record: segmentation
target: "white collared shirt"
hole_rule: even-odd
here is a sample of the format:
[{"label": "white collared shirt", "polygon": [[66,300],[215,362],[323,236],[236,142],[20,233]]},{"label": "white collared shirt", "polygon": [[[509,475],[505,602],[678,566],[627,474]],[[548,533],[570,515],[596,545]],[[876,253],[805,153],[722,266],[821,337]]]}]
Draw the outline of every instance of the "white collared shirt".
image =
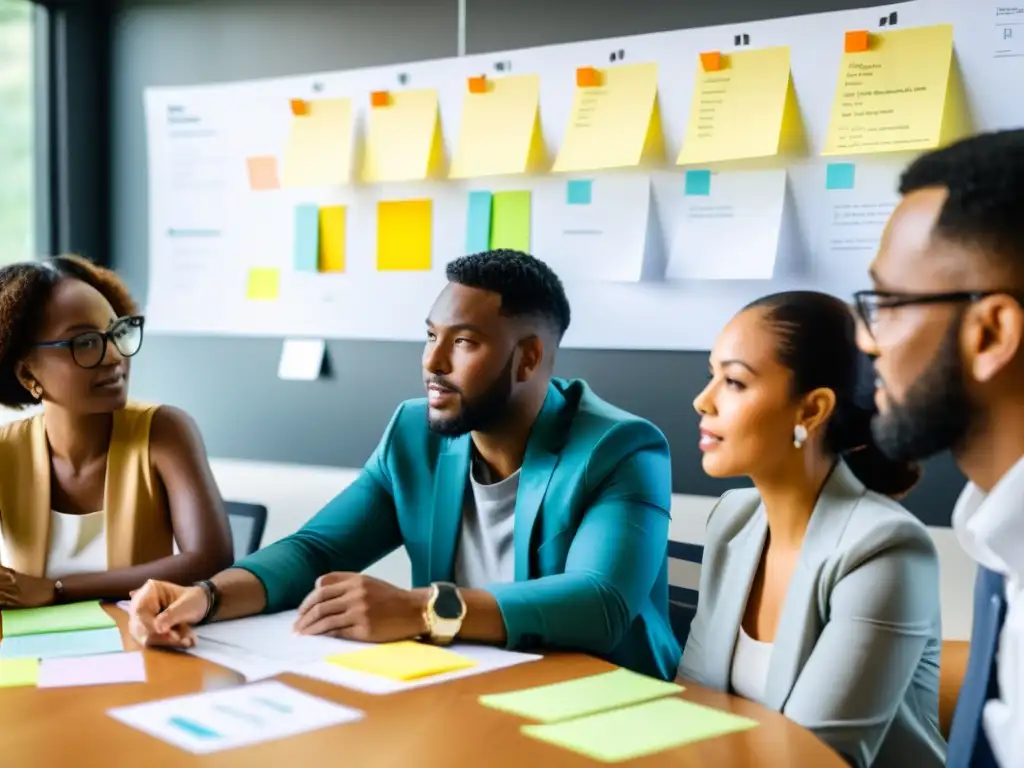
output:
[{"label": "white collared shirt", "polygon": [[953,513],[953,527],[962,546],[971,557],[988,569],[1002,574],[1006,580],[1007,611],[999,642],[997,668],[1000,698],[989,701],[985,706],[983,714],[984,727],[995,756],[1002,768],[1015,768],[1011,755],[1019,761],[1024,752],[1024,457],[1001,478],[988,495],[969,482],[960,496]]}]

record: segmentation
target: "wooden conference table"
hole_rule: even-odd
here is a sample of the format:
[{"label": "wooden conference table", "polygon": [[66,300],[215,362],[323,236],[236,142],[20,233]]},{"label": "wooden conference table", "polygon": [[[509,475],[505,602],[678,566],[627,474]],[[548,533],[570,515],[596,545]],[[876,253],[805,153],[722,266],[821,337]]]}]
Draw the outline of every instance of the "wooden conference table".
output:
[{"label": "wooden conference table", "polygon": [[[447,768],[477,765],[575,768],[600,764],[582,756],[519,734],[520,718],[479,705],[477,696],[567,680],[611,670],[613,666],[582,654],[552,654],[540,661],[397,694],[373,696],[296,675],[281,675],[281,681],[311,694],[365,711],[364,720],[252,747],[199,756],[189,754],[106,716],[108,708],[242,684],[241,676],[204,660],[170,651],[145,650],[148,683],[59,689],[14,688],[0,690],[0,765],[24,768],[75,764],[76,768],[180,768],[186,766],[305,768],[328,766]],[[847,764],[809,732],[776,713],[740,698],[690,685],[681,697],[760,721],[759,727],[623,763],[631,768],[729,766],[844,768]],[[105,609],[116,619],[129,651],[139,647],[126,635],[127,615],[110,605]]]}]

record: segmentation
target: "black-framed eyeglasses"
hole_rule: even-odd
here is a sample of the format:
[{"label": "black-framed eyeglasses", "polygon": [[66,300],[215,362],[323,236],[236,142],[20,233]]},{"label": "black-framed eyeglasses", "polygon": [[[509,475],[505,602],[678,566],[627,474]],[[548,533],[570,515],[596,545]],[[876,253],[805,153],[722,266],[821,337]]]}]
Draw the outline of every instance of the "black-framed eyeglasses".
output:
[{"label": "black-framed eyeglasses", "polygon": [[1013,293],[1001,290],[944,292],[934,293],[912,293],[863,290],[854,293],[854,305],[858,316],[869,332],[873,332],[879,316],[879,310],[896,308],[905,306],[946,303],[971,303],[993,295],[1002,294],[1013,296]]},{"label": "black-framed eyeglasses", "polygon": [[133,357],[142,346],[144,322],[144,316],[127,316],[114,321],[107,331],[86,331],[66,340],[42,342],[33,345],[38,348],[65,348],[69,350],[75,363],[82,368],[90,369],[100,366],[106,356],[108,343],[112,344],[123,357]]}]

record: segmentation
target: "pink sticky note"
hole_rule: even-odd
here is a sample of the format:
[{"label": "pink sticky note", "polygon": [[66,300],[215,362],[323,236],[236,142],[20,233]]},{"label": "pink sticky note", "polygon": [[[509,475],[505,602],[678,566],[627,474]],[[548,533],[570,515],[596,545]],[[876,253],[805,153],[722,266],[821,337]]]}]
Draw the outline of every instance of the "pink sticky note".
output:
[{"label": "pink sticky note", "polygon": [[40,667],[37,687],[42,688],[69,687],[140,682],[146,682],[146,674],[143,656],[140,651],[68,658],[58,658],[44,659]]}]

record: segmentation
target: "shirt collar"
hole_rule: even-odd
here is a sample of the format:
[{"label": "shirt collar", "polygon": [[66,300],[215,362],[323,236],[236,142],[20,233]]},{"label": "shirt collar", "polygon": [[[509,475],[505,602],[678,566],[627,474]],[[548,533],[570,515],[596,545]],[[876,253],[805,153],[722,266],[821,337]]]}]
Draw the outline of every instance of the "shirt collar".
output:
[{"label": "shirt collar", "polygon": [[1009,577],[1018,582],[1024,579],[1024,458],[1021,458],[997,483],[987,495],[973,483],[968,483],[961,494],[953,511],[952,524],[961,545],[970,556],[985,567]]}]

